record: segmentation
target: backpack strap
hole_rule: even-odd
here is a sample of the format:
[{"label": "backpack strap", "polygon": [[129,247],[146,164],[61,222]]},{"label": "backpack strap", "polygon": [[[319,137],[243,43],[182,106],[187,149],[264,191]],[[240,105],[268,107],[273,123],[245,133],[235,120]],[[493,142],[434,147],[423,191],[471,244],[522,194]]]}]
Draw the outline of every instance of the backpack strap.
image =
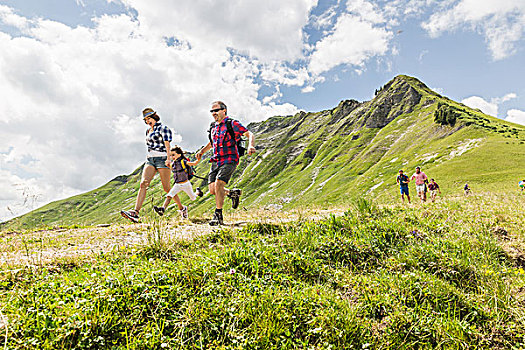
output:
[{"label": "backpack strap", "polygon": [[[229,118],[228,118],[225,123],[226,123],[227,131],[232,139],[236,142],[235,133],[232,125],[233,119]],[[214,127],[214,123],[212,123],[211,122],[210,127],[208,130],[208,138],[211,144],[213,145],[213,141],[211,133],[212,133],[212,128]]]},{"label": "backpack strap", "polygon": [[208,138],[211,145],[213,145],[213,141],[211,133],[212,133],[212,130],[215,125],[215,124],[213,121],[210,125],[210,127],[208,129]]},{"label": "backpack strap", "polygon": [[234,132],[232,124],[233,120],[229,118],[226,121],[227,130],[233,140],[236,142],[235,136],[235,132]]}]

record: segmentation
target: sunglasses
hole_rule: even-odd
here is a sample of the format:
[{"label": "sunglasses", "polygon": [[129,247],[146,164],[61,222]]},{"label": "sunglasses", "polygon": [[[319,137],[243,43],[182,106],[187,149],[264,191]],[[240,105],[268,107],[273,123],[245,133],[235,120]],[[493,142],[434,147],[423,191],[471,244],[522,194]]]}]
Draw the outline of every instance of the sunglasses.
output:
[{"label": "sunglasses", "polygon": [[218,108],[216,109],[211,109],[210,112],[213,113],[218,112],[224,109],[225,108]]}]

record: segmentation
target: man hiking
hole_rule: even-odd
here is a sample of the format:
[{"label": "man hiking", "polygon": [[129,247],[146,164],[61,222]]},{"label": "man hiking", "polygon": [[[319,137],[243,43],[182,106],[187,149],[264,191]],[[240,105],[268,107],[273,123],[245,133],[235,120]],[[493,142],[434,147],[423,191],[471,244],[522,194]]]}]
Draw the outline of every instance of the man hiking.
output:
[{"label": "man hiking", "polygon": [[426,187],[425,182],[428,182],[428,178],[424,172],[423,173],[418,165],[415,169],[415,173],[412,175],[411,180],[415,180],[416,187],[416,191],[422,202],[426,202]]},{"label": "man hiking", "polygon": [[404,196],[405,194],[408,200],[408,203],[410,203],[409,189],[408,184],[410,180],[409,180],[408,176],[403,173],[403,170],[399,170],[399,174],[396,179],[396,181],[400,186],[400,191],[402,200],[404,203]]},{"label": "man hiking", "polygon": [[210,161],[212,163],[210,172],[208,176],[209,190],[212,195],[215,195],[216,207],[213,218],[209,223],[212,226],[223,225],[223,214],[222,212],[225,196],[231,198],[232,202],[232,208],[236,209],[239,204],[240,197],[243,192],[239,189],[232,189],[230,190],[225,187],[235,170],[239,162],[239,153],[238,142],[242,136],[247,137],[249,141],[247,152],[250,155],[256,152],[254,145],[254,137],[252,133],[238,121],[227,117],[227,106],[221,101],[214,101],[210,110],[215,122],[211,124],[209,135],[210,142],[199,151],[196,155],[197,159],[200,159],[204,153],[213,148],[213,154]]}]

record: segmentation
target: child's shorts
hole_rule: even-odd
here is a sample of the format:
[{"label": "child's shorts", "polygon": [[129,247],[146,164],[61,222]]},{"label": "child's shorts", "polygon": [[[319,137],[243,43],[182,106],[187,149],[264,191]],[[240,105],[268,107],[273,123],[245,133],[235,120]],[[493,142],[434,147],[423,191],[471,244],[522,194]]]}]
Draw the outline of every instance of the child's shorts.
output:
[{"label": "child's shorts", "polygon": [[187,181],[183,183],[175,183],[168,194],[167,193],[167,197],[173,197],[179,193],[179,192],[183,191],[188,194],[191,200],[195,200],[196,199],[196,195],[194,192],[190,181]]}]

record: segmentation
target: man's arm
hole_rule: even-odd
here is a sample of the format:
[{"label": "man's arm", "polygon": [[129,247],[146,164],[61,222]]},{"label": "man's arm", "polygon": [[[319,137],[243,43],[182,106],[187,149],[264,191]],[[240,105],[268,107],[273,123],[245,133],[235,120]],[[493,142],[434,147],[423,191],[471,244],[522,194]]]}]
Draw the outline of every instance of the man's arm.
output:
[{"label": "man's arm", "polygon": [[249,142],[248,150],[248,155],[254,154],[256,151],[254,144],[254,136],[252,132],[248,131],[247,131],[242,135],[247,138],[248,138]]},{"label": "man's arm", "polygon": [[201,149],[201,150],[196,153],[196,157],[200,162],[200,160],[204,154],[212,148],[212,146],[210,142],[208,142],[208,144]]}]

